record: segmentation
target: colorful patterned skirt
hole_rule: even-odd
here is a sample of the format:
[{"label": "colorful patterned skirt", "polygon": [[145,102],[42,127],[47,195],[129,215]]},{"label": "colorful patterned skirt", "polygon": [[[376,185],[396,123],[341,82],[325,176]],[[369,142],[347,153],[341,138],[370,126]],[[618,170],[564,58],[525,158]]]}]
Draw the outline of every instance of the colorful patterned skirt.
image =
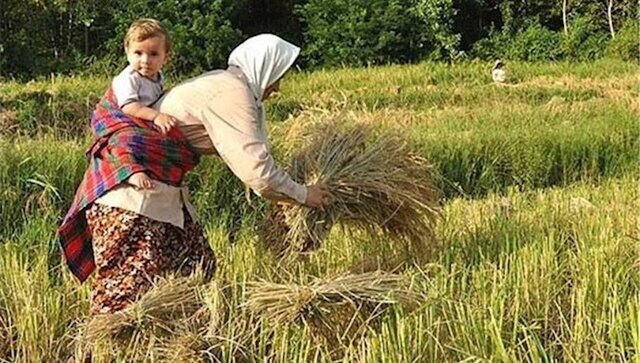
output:
[{"label": "colorful patterned skirt", "polygon": [[215,270],[215,258],[200,225],[192,220],[185,210],[184,230],[167,223],[156,221],[144,216],[122,209],[98,204],[94,204],[86,211],[86,217],[92,233],[94,254],[96,265],[92,285],[90,314],[112,313],[127,307],[149,289],[156,278],[170,274],[188,275],[201,268],[207,277],[211,278]]}]

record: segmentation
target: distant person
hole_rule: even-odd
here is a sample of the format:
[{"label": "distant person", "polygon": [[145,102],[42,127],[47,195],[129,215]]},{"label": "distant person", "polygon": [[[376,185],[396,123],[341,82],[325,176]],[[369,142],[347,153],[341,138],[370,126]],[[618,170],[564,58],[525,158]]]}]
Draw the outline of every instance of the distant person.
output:
[{"label": "distant person", "polygon": [[500,60],[496,60],[492,70],[492,78],[495,84],[505,84],[507,79],[507,75],[505,70],[504,67],[504,63]]},{"label": "distant person", "polygon": [[[127,116],[153,122],[158,129],[165,134],[177,124],[177,120],[168,114],[159,112],[150,107],[163,95],[164,87],[164,77],[161,69],[167,61],[170,50],[170,40],[167,31],[158,20],[145,18],[133,22],[126,33],[124,40],[124,47],[129,65],[118,75],[113,80],[111,86],[117,105]],[[129,177],[128,182],[140,189],[152,189],[154,185],[153,181],[145,171],[138,171]]]}]

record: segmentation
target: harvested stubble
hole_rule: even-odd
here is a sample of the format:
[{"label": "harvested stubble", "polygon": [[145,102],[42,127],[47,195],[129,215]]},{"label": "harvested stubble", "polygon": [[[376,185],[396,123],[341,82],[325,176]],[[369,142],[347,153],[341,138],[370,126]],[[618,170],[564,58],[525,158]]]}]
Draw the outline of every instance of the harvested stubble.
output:
[{"label": "harvested stubble", "polygon": [[303,184],[323,183],[329,188],[330,204],[323,210],[294,205],[282,204],[272,206],[263,222],[263,240],[281,257],[293,256],[297,253],[317,249],[323,242],[333,225],[339,225],[347,231],[351,228],[362,230],[371,235],[383,233],[390,239],[407,243],[418,253],[429,250],[434,241],[434,225],[441,212],[440,203],[441,194],[435,186],[436,171],[427,161],[411,152],[407,142],[399,133],[387,130],[381,133],[371,125],[358,123],[346,125],[335,122],[309,122],[302,128],[292,128],[285,139],[298,141],[295,147],[302,150],[293,155],[289,172],[292,177]]},{"label": "harvested stubble", "polygon": [[326,339],[331,345],[351,341],[364,333],[367,329],[375,326],[381,313],[389,306],[395,304],[411,307],[419,300],[418,295],[411,290],[405,278],[401,275],[377,271],[361,274],[351,274],[332,279],[318,279],[308,285],[284,284],[265,282],[252,282],[247,284],[247,302],[243,305],[253,313],[266,319],[269,323],[278,325],[294,323],[301,323],[309,327],[314,338]]}]

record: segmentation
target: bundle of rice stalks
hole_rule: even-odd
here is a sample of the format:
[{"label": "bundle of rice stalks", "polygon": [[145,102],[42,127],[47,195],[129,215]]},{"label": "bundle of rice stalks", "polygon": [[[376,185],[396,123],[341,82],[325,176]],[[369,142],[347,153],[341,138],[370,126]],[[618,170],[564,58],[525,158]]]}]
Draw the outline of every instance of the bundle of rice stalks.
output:
[{"label": "bundle of rice stalks", "polygon": [[203,306],[201,294],[201,290],[203,283],[200,279],[189,277],[183,278],[163,279],[155,285],[137,301],[121,311],[111,314],[102,314],[94,316],[87,325],[86,338],[90,341],[97,341],[105,339],[130,339],[134,333],[146,332],[153,329],[154,334],[171,333],[176,321],[192,318]]},{"label": "bundle of rice stalks", "polygon": [[330,204],[323,211],[295,205],[278,205],[271,208],[264,221],[263,238],[281,257],[314,249],[320,246],[334,224],[363,230],[372,235],[383,233],[393,240],[407,242],[415,246],[415,251],[424,251],[434,240],[434,224],[440,213],[439,201],[441,196],[435,185],[436,174],[433,167],[424,159],[411,152],[406,141],[400,134],[389,131],[378,135],[373,127],[367,124],[342,125],[335,122],[308,125],[303,129],[293,129],[287,136],[287,140],[302,140],[302,146],[292,158],[291,166],[288,171],[293,178],[304,184],[324,183],[330,191]]},{"label": "bundle of rice stalks", "polygon": [[80,345],[81,349],[93,352],[94,361],[98,361],[102,358],[109,362],[113,357],[120,357],[131,362],[148,361],[150,356],[156,361],[187,362],[200,362],[207,356],[215,355],[228,340],[219,335],[227,321],[228,306],[220,290],[215,282],[207,283],[198,275],[180,278],[171,278],[160,281],[137,301],[125,309],[116,313],[97,315],[88,322]]},{"label": "bundle of rice stalks", "polygon": [[403,276],[379,271],[355,275],[347,275],[334,279],[318,279],[308,285],[280,284],[265,282],[247,283],[247,302],[243,305],[253,313],[276,325],[294,323],[301,323],[309,327],[313,336],[322,338],[334,344],[352,340],[377,324],[379,315],[390,305],[397,304],[412,306],[418,301],[418,295],[411,290]]}]

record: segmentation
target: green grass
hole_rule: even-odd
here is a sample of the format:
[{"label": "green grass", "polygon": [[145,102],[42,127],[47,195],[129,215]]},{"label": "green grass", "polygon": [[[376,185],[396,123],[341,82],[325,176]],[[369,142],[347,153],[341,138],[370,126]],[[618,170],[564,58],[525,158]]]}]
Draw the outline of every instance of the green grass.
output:
[{"label": "green grass", "polygon": [[[637,65],[614,61],[600,61],[588,64],[508,64],[513,86],[496,87],[489,83],[489,64],[473,63],[448,65],[429,63],[407,66],[335,70],[289,76],[282,94],[269,107],[271,134],[279,161],[287,160],[284,132],[320,116],[346,122],[360,121],[379,125],[380,133],[388,128],[401,129],[414,150],[429,159],[440,171],[446,198],[443,219],[437,228],[438,244],[424,261],[403,271],[423,298],[415,309],[394,308],[383,316],[379,329],[371,329],[357,345],[330,347],[319,345],[303,325],[274,325],[267,321],[258,337],[244,349],[251,361],[260,361],[268,353],[274,362],[442,362],[465,361],[492,362],[640,362],[640,261],[637,211],[640,207],[638,188],[640,143]],[[79,286],[61,263],[54,234],[86,166],[83,152],[89,141],[85,133],[90,109],[109,81],[101,76],[90,79],[58,77],[27,84],[0,83],[0,103],[5,108],[0,133],[0,362],[61,362],[72,352],[76,327],[88,314],[89,284]],[[409,254],[383,238],[364,238],[357,233],[346,236],[336,229],[323,250],[292,266],[278,265],[257,239],[255,222],[264,204],[256,198],[248,205],[241,185],[219,161],[206,157],[187,180],[219,265],[215,280],[228,286],[232,318],[241,319],[239,306],[246,301],[246,282],[264,280],[282,283],[302,283],[315,277],[329,277],[371,266],[391,267]],[[230,328],[225,333],[223,361],[230,361],[237,332]]]},{"label": "green grass", "polygon": [[[308,108],[378,109],[405,109],[429,111],[463,107],[478,109],[502,107],[506,104],[525,103],[529,106],[542,105],[559,98],[572,102],[595,100],[607,100],[628,108],[629,103],[635,103],[636,110],[640,89],[636,76],[639,68],[636,64],[610,59],[587,63],[511,63],[508,69],[512,85],[508,87],[493,87],[490,77],[490,64],[471,62],[449,65],[438,63],[425,63],[408,66],[392,66],[380,68],[362,68],[292,74],[283,83],[283,95],[267,106],[268,120],[281,121]],[[57,76],[24,84],[13,82],[0,83],[0,103],[5,109],[4,129],[28,134],[53,133],[58,136],[81,135],[95,103],[104,92],[110,81],[109,76],[97,75],[90,78]],[[169,86],[178,83],[181,79],[169,80]]]}]

